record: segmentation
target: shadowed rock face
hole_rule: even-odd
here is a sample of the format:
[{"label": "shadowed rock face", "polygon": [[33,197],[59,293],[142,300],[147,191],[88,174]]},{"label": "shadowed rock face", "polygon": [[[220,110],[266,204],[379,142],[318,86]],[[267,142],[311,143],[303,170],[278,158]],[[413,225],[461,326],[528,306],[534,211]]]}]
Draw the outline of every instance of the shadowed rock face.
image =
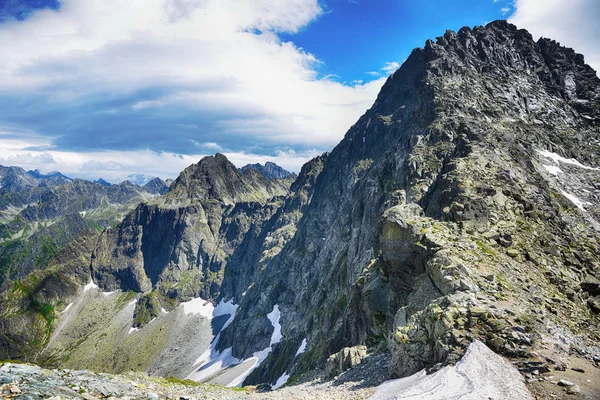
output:
[{"label": "shadowed rock face", "polygon": [[[111,289],[133,290],[143,292],[158,288],[167,297],[186,299],[199,296],[215,299],[221,296],[220,287],[225,275],[225,268],[230,257],[242,257],[234,255],[240,247],[244,248],[243,257],[255,257],[260,249],[247,244],[252,236],[260,234],[262,224],[269,220],[283,202],[283,198],[287,193],[291,180],[268,179],[256,170],[240,171],[221,154],[211,157],[205,157],[198,163],[187,168],[171,186],[169,192],[155,204],[142,204],[117,227],[102,233],[92,263],[92,270],[95,281],[103,287]],[[252,275],[246,271],[242,275]]]},{"label": "shadowed rock face", "polygon": [[[234,359],[245,360],[270,347],[269,356],[248,376],[245,383],[275,383],[283,374],[294,375],[323,364],[345,347],[386,345],[391,355],[390,375],[407,376],[425,367],[459,361],[471,341],[478,338],[496,352],[525,361],[548,350],[540,346],[558,332],[584,353],[591,352],[598,340],[600,300],[594,285],[600,277],[600,188],[600,80],[579,54],[545,38],[535,42],[529,33],[501,20],[485,26],[451,32],[414,50],[402,67],[387,80],[373,106],[354,124],[332,152],[308,161],[295,181],[269,178],[252,168],[241,172],[222,155],[207,157],[183,171],[163,197],[137,207],[119,225],[100,234],[88,259],[92,278],[103,289],[154,293],[162,306],[197,297],[239,304],[233,321],[220,335],[216,350],[230,349]],[[280,311],[281,339],[271,344],[275,325],[267,316],[276,309]],[[147,315],[157,315],[155,304]]]}]

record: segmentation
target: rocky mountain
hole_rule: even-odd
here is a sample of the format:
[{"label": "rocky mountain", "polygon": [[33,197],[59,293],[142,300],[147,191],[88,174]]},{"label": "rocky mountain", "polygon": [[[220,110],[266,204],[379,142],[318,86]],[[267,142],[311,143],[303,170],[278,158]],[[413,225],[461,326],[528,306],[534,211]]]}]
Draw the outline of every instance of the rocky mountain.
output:
[{"label": "rocky mountain", "polygon": [[53,172],[46,174],[43,173],[37,169],[35,170],[30,170],[29,169],[28,174],[38,179],[47,180],[53,180],[57,182],[63,183],[67,183],[73,180],[59,172]]},{"label": "rocky mountain", "polygon": [[169,188],[159,179],[150,182],[143,188],[126,181],[116,185],[106,185],[79,179],[71,179],[59,173],[43,174],[36,170],[27,172],[19,167],[0,167],[0,286],[8,279],[23,278],[34,269],[43,269],[49,260],[56,252],[85,231],[98,231],[117,223],[138,203],[163,193]]},{"label": "rocky mountain", "polygon": [[94,183],[96,183],[100,184],[104,186],[111,186],[111,183],[108,182],[102,178],[100,178],[94,181]]},{"label": "rocky mountain", "polygon": [[295,175],[290,172],[284,169],[276,164],[268,161],[263,165],[259,163],[252,164],[248,164],[239,169],[243,172],[249,169],[253,169],[259,171],[269,179],[283,179],[291,177]]},{"label": "rocky mountain", "polygon": [[147,192],[153,194],[161,195],[165,193],[169,190],[169,186],[166,183],[166,182],[161,179],[157,177],[147,182],[143,187],[143,189]]},{"label": "rocky mountain", "polygon": [[[18,358],[53,366],[114,372],[134,370],[231,386],[266,383],[274,388],[302,380],[318,367],[330,378],[355,365],[387,367],[387,376],[421,382],[424,368],[446,381],[466,367],[443,367],[469,357],[471,344],[487,355],[485,347],[512,361],[528,379],[529,389],[542,398],[566,393],[550,381],[532,377],[553,370],[564,371],[570,366],[587,371],[600,365],[600,121],[600,79],[579,54],[549,39],[534,40],[528,32],[503,21],[449,32],[413,51],[401,68],[388,78],[372,107],[350,129],[334,150],[308,162],[295,179],[270,178],[253,167],[240,171],[222,155],[207,157],[183,171],[165,195],[137,206],[117,225],[95,236],[81,236],[50,259],[48,268],[13,282],[13,291],[3,291],[0,304],[0,358]],[[598,388],[577,377],[583,395],[593,395]]]}]

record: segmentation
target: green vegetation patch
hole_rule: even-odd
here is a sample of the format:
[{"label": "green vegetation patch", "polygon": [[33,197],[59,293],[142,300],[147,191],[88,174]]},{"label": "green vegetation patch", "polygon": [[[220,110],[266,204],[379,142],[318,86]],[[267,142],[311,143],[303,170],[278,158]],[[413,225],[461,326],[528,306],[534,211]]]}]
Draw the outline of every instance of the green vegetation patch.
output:
[{"label": "green vegetation patch", "polygon": [[201,386],[201,384],[195,381],[188,379],[182,379],[174,377],[168,377],[164,379],[166,380],[165,381],[171,384],[181,385],[186,386],[194,387]]}]

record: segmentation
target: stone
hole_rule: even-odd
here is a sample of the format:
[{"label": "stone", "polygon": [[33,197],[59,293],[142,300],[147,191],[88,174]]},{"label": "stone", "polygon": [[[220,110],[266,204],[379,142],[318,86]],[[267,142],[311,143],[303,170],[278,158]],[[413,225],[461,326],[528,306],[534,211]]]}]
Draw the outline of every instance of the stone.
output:
[{"label": "stone", "polygon": [[515,258],[519,256],[519,251],[513,248],[509,248],[506,252],[508,256]]},{"label": "stone", "polygon": [[571,369],[574,371],[582,373],[585,373],[585,370],[581,368],[577,367],[572,367]]},{"label": "stone", "polygon": [[574,383],[568,380],[564,379],[560,379],[557,384],[560,386],[569,387],[574,385]]},{"label": "stone", "polygon": [[367,355],[367,346],[362,346],[347,347],[329,357],[326,363],[325,370],[325,375],[331,377],[336,376],[345,371],[361,363]]},{"label": "stone", "polygon": [[570,394],[577,394],[581,392],[581,388],[577,385],[576,384],[571,386],[567,389],[567,393]]},{"label": "stone", "polygon": [[11,394],[19,394],[21,393],[21,389],[17,386],[16,385],[12,385],[8,387]]}]

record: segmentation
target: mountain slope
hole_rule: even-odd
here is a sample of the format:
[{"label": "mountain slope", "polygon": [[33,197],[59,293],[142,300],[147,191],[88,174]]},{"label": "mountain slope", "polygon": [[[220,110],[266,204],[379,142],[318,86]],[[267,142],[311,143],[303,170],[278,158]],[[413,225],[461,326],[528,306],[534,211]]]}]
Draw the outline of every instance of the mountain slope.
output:
[{"label": "mountain slope", "polygon": [[[435,363],[458,359],[470,337],[479,337],[499,352],[513,356],[532,357],[544,341],[549,326],[562,326],[569,319],[571,331],[593,346],[600,339],[590,325],[598,326],[595,303],[584,282],[598,280],[598,191],[599,113],[600,83],[594,71],[583,63],[583,57],[545,38],[535,42],[527,32],[501,21],[482,27],[450,32],[414,51],[398,72],[388,79],[372,108],[351,128],[342,142],[332,151],[314,190],[313,200],[300,222],[295,236],[267,268],[266,278],[247,291],[233,322],[221,336],[219,349],[231,347],[233,356],[244,360],[265,347],[264,333],[272,329],[264,317],[276,304],[281,311],[282,341],[246,382],[275,382],[282,373],[294,374],[348,345],[373,344],[389,336],[392,375],[403,376]],[[547,171],[555,163],[542,155],[559,151],[566,162],[557,161],[563,171],[555,176]],[[526,323],[528,336],[513,338],[510,327]],[[300,357],[293,356],[304,337],[310,349]]]},{"label": "mountain slope", "polygon": [[[73,306],[61,320],[39,325],[50,328],[45,351],[10,345],[10,354],[57,365],[119,371],[132,368],[231,385],[260,383],[281,384],[319,366],[339,374],[337,361],[351,354],[350,364],[358,363],[367,352],[385,352],[390,358],[389,375],[396,377],[458,361],[473,340],[484,342],[497,353],[512,358],[525,370],[531,366],[558,369],[567,361],[572,349],[587,358],[599,352],[600,312],[600,161],[600,80],[579,54],[545,38],[535,42],[529,33],[501,20],[484,26],[451,31],[413,52],[399,70],[389,77],[373,106],[362,116],[333,151],[307,163],[295,181],[271,179],[251,168],[242,173],[222,155],[207,157],[183,171],[164,196],[138,206],[119,225],[98,235],[89,254],[72,251],[77,263],[64,254],[47,278],[26,282],[46,297],[15,300],[6,296],[12,314],[5,316],[4,334],[22,344],[17,303],[49,305],[63,309],[65,302],[88,306]],[[45,284],[62,266],[85,265],[87,290],[49,290]],[[134,345],[144,347],[143,358],[134,350]],[[183,342],[177,337],[178,327],[182,327]],[[181,358],[180,366],[168,363]]]}]

